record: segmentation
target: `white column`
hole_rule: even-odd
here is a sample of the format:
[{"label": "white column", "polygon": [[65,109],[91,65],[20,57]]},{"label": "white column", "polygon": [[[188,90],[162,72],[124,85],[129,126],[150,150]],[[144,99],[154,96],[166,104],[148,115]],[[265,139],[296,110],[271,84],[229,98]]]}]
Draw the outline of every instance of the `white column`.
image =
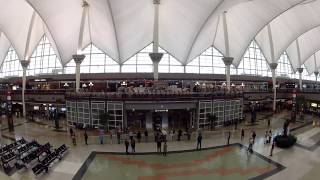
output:
[{"label": "white column", "polygon": [[159,77],[158,67],[161,60],[163,56],[163,53],[158,53],[159,41],[159,10],[160,0],[153,0],[154,8],[154,21],[153,38],[153,52],[149,54],[150,57],[153,63],[153,73],[154,81],[158,81]]},{"label": "white column", "polygon": [[299,87],[301,91],[303,90],[302,83],[302,78],[303,68],[297,68],[297,70],[299,73]]},{"label": "white column", "polygon": [[230,78],[231,80],[230,75],[231,77],[230,72],[231,65],[232,63],[234,58],[230,57],[223,57],[223,59],[222,59],[226,67],[226,78],[227,90],[230,91],[231,86],[231,82]]},{"label": "white column", "polygon": [[161,60],[163,56],[163,53],[150,53],[149,55],[153,63],[153,73],[154,81],[158,81],[159,77],[159,74],[158,69],[159,63]]},{"label": "white column", "polygon": [[277,98],[276,87],[276,74],[275,70],[276,70],[278,64],[276,63],[272,63],[269,65],[272,72],[272,76],[273,88],[274,95],[273,102],[273,110],[275,113],[276,109],[276,102]]},{"label": "white column", "polygon": [[319,72],[317,71],[315,72],[314,72],[316,79],[316,84],[315,82],[316,88],[318,83],[318,78]]},{"label": "white column", "polygon": [[31,61],[25,60],[21,61],[20,62],[23,70],[22,85],[22,97],[23,113],[23,117],[26,117],[26,110],[25,97],[26,81],[26,73],[28,66],[30,62]]},{"label": "white column", "polygon": [[162,129],[168,129],[168,112],[162,112]]},{"label": "white column", "polygon": [[79,92],[80,86],[80,66],[83,60],[85,59],[85,55],[73,55],[73,58],[76,64],[76,73],[75,71],[76,75],[76,92]]}]

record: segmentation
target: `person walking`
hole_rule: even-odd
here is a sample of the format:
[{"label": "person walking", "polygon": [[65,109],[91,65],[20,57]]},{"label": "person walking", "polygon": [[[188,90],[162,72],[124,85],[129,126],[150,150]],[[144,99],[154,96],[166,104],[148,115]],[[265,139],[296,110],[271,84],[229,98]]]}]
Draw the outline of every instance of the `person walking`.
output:
[{"label": "person walking", "polygon": [[253,144],[255,143],[256,133],[255,131],[252,132]]},{"label": "person walking", "polygon": [[128,150],[129,146],[129,142],[127,138],[126,137],[125,142],[126,154],[129,154]]},{"label": "person walking", "polygon": [[163,147],[163,156],[167,156],[167,142],[165,140]]},{"label": "person walking", "polygon": [[131,143],[132,153],[136,152],[135,151],[135,140],[136,139],[132,138]]},{"label": "person walking", "polygon": [[146,143],[148,140],[148,131],[147,128],[144,132],[145,140]]},{"label": "person walking", "polygon": [[275,145],[275,141],[273,141],[272,144],[270,152],[270,156],[273,156],[273,152]]},{"label": "person walking", "polygon": [[241,130],[241,141],[243,141],[245,132],[244,131],[243,127]]},{"label": "person walking", "polygon": [[228,146],[230,143],[231,133],[232,132],[228,131],[227,144]]},{"label": "person walking", "polygon": [[142,142],[141,141],[141,132],[139,130],[137,134],[138,143]]},{"label": "person walking", "polygon": [[272,132],[273,131],[269,130],[268,137],[269,138],[268,143],[271,143],[272,137]]},{"label": "person walking", "polygon": [[88,135],[85,129],[84,134],[84,136],[85,144],[88,145]]},{"label": "person walking", "polygon": [[121,134],[119,129],[118,128],[117,135],[117,140],[118,144],[120,144]]},{"label": "person walking", "polygon": [[202,145],[202,135],[203,134],[199,133],[197,139],[197,148],[195,149],[200,150],[202,149],[201,143]]}]

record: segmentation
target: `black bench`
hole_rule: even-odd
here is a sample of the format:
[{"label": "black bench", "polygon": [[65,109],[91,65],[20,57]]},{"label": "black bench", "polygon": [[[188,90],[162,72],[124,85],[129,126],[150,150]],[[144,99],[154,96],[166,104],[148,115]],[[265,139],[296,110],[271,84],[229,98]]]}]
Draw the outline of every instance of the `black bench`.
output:
[{"label": "black bench", "polygon": [[54,151],[58,152],[56,153],[59,154],[60,156],[64,156],[63,155],[68,149],[66,145],[64,144],[62,145]]},{"label": "black bench", "polygon": [[43,165],[40,163],[37,164],[37,165],[32,168],[33,173],[37,176],[38,175],[42,173],[44,170],[47,174],[48,170],[48,167]]}]

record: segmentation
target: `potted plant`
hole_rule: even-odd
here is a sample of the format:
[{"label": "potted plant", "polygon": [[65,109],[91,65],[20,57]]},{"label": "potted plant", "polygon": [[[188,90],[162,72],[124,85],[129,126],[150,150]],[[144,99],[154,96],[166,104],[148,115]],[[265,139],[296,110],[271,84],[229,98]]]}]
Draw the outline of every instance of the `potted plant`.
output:
[{"label": "potted plant", "polygon": [[210,123],[210,129],[211,131],[214,130],[215,126],[215,123],[217,119],[216,115],[213,113],[208,113],[207,115],[207,119]]}]

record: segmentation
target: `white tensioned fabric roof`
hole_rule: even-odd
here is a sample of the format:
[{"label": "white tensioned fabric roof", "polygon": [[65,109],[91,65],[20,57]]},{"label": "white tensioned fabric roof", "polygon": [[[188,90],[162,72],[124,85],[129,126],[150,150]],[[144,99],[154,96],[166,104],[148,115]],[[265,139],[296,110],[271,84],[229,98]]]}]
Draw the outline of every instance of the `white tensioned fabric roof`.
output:
[{"label": "white tensioned fabric roof", "polygon": [[305,65],[308,70],[308,72],[312,73],[320,68],[320,58],[317,58],[317,67],[315,66],[314,59],[314,53],[320,50],[320,23],[319,26],[308,31],[299,37],[293,42],[289,46],[286,51],[288,55],[292,65],[294,69],[299,68],[302,64],[306,64]]},{"label": "white tensioned fabric roof", "polygon": [[[28,59],[39,41],[44,34],[48,37],[63,65],[68,63],[77,52],[92,42],[117,62],[122,63],[128,59],[153,41],[154,6],[152,0],[87,0],[88,6],[84,5],[82,0],[0,0],[1,4],[0,9],[0,57],[2,62],[8,47],[8,40],[17,52],[19,59]],[[159,15],[159,45],[179,60],[183,64],[187,64],[213,44],[223,55],[235,58],[233,64],[237,66],[250,43],[258,34],[256,39],[261,47],[268,61],[273,63],[277,58],[271,58],[270,41],[274,44],[274,54],[278,57],[296,39],[302,34],[318,25],[318,17],[319,1],[307,0],[161,0]],[[300,54],[310,54],[308,47],[300,48]],[[273,39],[270,40],[267,27],[268,23]],[[226,45],[226,36],[229,40],[229,49]],[[297,64],[293,60],[293,67]],[[225,14],[225,22],[222,14]]]},{"label": "white tensioned fabric roof", "polygon": [[[267,25],[256,37],[256,41],[260,47],[268,62],[270,63],[277,62],[282,54],[289,46],[288,53],[294,70],[301,67],[301,66],[310,56],[314,51],[312,52],[313,46],[318,46],[319,42],[311,43],[308,41],[313,39],[312,38],[316,37],[316,31],[312,31],[306,35],[302,35],[306,32],[320,25],[320,1],[314,0],[312,1],[307,1],[296,6],[285,12],[273,20],[269,25],[270,29],[269,30]],[[272,45],[270,39],[270,35],[272,38],[274,54],[271,49]],[[297,42],[295,40],[298,38]]]}]

